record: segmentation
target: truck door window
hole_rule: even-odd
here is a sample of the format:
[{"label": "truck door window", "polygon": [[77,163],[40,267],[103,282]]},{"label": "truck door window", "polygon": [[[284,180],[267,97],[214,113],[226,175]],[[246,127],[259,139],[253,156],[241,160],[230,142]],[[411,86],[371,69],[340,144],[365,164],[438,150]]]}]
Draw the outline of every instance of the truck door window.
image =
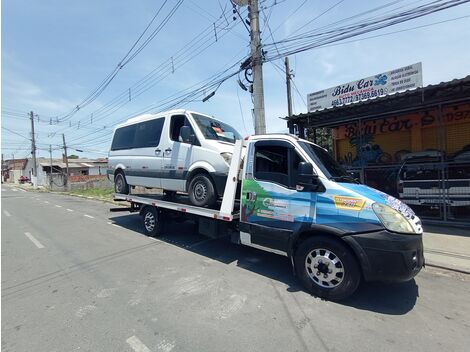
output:
[{"label": "truck door window", "polygon": [[180,130],[182,126],[190,126],[190,125],[185,115],[175,115],[171,117],[170,130],[170,139],[177,142],[182,142],[182,141],[180,137]]},{"label": "truck door window", "polygon": [[255,171],[254,175],[257,180],[271,181],[289,187],[288,160],[288,148],[281,146],[257,146],[255,150]]}]

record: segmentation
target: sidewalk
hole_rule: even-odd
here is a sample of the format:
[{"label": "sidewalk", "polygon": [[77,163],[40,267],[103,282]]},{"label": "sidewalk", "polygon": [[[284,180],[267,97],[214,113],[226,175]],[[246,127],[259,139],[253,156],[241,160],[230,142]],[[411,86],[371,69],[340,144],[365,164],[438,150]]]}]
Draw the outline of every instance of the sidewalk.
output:
[{"label": "sidewalk", "polygon": [[447,269],[464,272],[470,274],[470,228],[458,227],[452,227],[448,225],[428,225],[424,224],[424,232],[423,236],[424,248],[424,253],[426,265],[440,267]]}]

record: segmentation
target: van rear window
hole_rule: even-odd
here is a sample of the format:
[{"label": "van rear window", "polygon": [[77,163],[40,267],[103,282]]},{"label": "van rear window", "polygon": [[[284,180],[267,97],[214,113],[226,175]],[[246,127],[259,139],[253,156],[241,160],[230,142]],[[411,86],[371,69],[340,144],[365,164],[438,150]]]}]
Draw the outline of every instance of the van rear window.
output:
[{"label": "van rear window", "polygon": [[111,150],[129,149],[133,148],[136,128],[136,125],[132,125],[128,126],[122,127],[116,130],[114,136],[111,148]]}]

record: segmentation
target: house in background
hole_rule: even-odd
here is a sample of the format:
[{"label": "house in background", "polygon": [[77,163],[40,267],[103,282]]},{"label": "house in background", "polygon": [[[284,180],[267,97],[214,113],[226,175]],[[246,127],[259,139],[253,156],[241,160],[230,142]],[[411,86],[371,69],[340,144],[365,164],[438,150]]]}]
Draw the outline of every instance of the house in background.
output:
[{"label": "house in background", "polygon": [[[107,158],[91,159],[86,158],[74,159],[68,158],[68,165],[70,180],[76,179],[78,175],[80,179],[93,178],[106,177],[107,163]],[[64,159],[52,159],[52,169],[51,167],[51,158],[38,157],[36,160],[37,166],[37,181],[39,186],[49,186],[50,182],[51,168],[52,170],[52,178],[56,185],[63,185],[65,178],[67,167]],[[13,159],[4,161],[4,169],[2,173],[6,182],[15,183],[19,183],[19,179],[22,175],[30,180],[33,173],[33,163],[31,158],[28,159]]]},{"label": "house in background", "polygon": [[5,160],[2,166],[2,177],[5,182],[14,183],[19,183],[20,176],[28,177],[30,180],[30,176],[31,176],[26,167],[28,159],[12,159],[8,160]]}]

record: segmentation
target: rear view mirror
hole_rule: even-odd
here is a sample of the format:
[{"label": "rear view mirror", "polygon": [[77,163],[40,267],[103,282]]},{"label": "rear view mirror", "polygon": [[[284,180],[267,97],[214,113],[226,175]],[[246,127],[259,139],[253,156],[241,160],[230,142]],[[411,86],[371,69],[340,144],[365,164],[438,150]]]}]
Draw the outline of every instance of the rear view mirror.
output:
[{"label": "rear view mirror", "polygon": [[180,130],[180,136],[182,140],[182,142],[192,144],[193,143],[195,139],[195,135],[193,134],[190,126],[182,126]]},{"label": "rear view mirror", "polygon": [[300,162],[298,169],[298,183],[302,191],[317,191],[321,183],[318,178],[318,175],[314,174],[313,165],[307,162]]},{"label": "rear view mirror", "polygon": [[308,178],[306,177],[312,178],[314,174],[312,164],[307,162],[300,162],[299,165],[299,177],[304,178]]}]

